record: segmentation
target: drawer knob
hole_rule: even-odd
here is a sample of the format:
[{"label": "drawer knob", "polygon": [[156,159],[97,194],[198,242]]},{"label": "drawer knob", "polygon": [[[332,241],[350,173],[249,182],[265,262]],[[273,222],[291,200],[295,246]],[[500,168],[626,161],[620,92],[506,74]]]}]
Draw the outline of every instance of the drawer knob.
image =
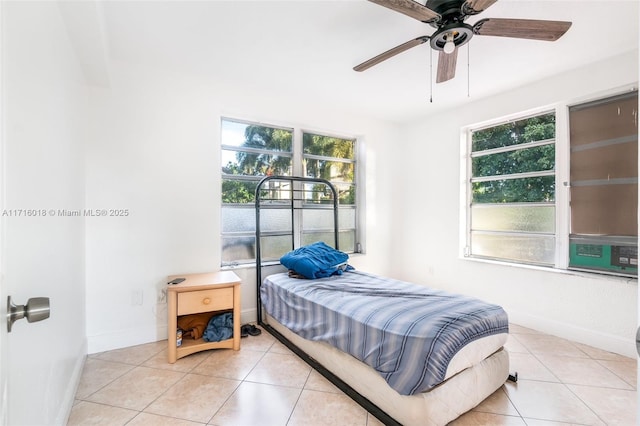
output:
[{"label": "drawer knob", "polygon": [[202,302],[204,302],[202,303],[206,305],[210,304],[211,300],[211,299],[207,297],[208,298],[204,298]]}]

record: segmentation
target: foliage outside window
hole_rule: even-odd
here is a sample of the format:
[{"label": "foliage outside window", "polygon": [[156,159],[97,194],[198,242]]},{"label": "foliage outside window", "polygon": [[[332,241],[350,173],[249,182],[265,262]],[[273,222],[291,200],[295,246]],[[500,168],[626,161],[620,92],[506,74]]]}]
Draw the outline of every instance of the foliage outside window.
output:
[{"label": "foliage outside window", "polygon": [[[353,253],[356,245],[356,219],[355,140],[302,132],[302,141],[294,141],[295,130],[291,128],[284,128],[223,118],[221,123],[222,167],[222,266],[243,263],[252,263],[255,259],[255,190],[259,181],[266,176],[276,175],[285,176],[300,175],[326,179],[335,185],[339,194],[340,209],[339,216],[340,232],[339,236],[340,250]],[[291,220],[286,210],[272,212],[274,217],[269,218],[268,231],[264,232],[263,257],[276,259],[290,249],[291,238],[286,236],[290,232]],[[302,235],[301,243],[306,244],[319,240],[331,242],[331,225],[323,214],[313,210],[303,213],[301,229],[295,230]],[[308,200],[315,202],[323,200]]]},{"label": "foliage outside window", "polygon": [[555,258],[555,114],[551,112],[471,131],[470,180],[471,189],[470,226],[467,254],[471,256],[553,266]]}]

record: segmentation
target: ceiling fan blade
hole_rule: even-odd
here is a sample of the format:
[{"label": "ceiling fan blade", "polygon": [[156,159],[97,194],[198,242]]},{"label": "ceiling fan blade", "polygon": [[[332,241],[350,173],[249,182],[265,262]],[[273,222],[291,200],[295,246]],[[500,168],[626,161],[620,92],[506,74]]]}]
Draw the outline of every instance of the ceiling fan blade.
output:
[{"label": "ceiling fan blade", "polygon": [[360,72],[365,70],[373,66],[409,49],[424,43],[429,40],[429,36],[422,36],[415,39],[409,41],[397,46],[362,63],[352,68],[356,71]]},{"label": "ceiling fan blade", "polygon": [[509,37],[538,40],[550,41],[554,41],[560,38],[571,27],[572,23],[564,21],[533,20],[523,19],[512,19],[490,18],[479,21],[474,26],[474,33],[478,35]]},{"label": "ceiling fan blade", "polygon": [[436,83],[444,82],[454,78],[456,70],[456,66],[458,53],[458,49],[457,46],[452,53],[448,54],[443,51],[440,51],[438,59],[438,65]]},{"label": "ceiling fan blade", "polygon": [[498,0],[467,0],[463,5],[462,9],[466,14],[471,15],[477,14],[482,12],[494,4]]},{"label": "ceiling fan blade", "polygon": [[369,1],[401,13],[423,22],[435,22],[440,20],[441,15],[421,4],[412,0],[369,0]]}]

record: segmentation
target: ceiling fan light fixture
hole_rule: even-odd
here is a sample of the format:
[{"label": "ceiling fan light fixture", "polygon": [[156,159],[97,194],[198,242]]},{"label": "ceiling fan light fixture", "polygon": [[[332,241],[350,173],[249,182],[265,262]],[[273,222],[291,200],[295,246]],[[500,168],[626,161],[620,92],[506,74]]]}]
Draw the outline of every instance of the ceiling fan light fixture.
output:
[{"label": "ceiling fan light fixture", "polygon": [[447,39],[446,43],[444,44],[443,49],[444,53],[449,54],[453,53],[456,47],[452,36],[448,36]]}]

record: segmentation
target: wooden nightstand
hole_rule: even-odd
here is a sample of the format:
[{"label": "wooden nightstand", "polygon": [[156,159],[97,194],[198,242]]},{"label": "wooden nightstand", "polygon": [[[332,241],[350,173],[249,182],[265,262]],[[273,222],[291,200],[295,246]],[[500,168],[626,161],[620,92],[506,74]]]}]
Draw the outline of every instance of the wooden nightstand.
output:
[{"label": "wooden nightstand", "polygon": [[[240,279],[236,274],[230,271],[220,271],[218,272],[197,274],[177,275],[168,277],[168,281],[178,278],[186,278],[182,283],[167,286],[168,320],[168,363],[175,363],[177,359],[200,351],[218,348],[231,348],[235,350],[240,350]],[[177,318],[180,316],[204,312],[218,313],[233,312],[233,337],[219,342],[207,342],[202,339],[183,339],[180,347],[176,347]]]}]

